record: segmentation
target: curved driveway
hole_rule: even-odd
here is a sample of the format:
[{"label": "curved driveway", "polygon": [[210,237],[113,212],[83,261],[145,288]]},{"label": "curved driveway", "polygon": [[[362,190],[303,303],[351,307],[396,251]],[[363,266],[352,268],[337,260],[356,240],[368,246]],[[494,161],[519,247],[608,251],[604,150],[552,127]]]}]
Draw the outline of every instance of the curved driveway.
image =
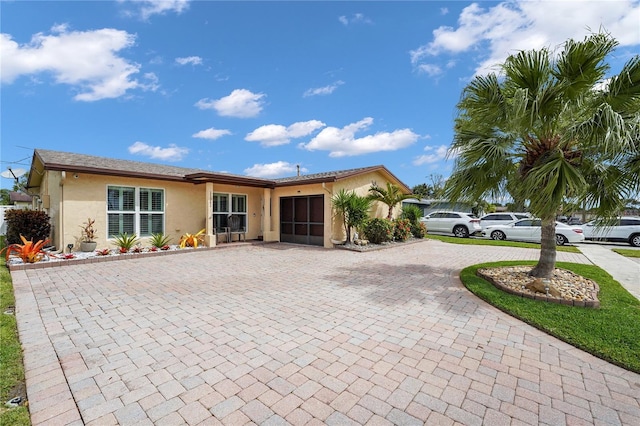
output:
[{"label": "curved driveway", "polygon": [[[283,244],[241,245],[187,254],[12,272],[19,328],[25,354],[28,393],[33,424],[151,425],[212,424],[440,424],[489,425],[640,424],[640,376],[584,353],[490,307],[463,288],[456,274],[464,266],[486,261],[537,258],[538,251],[524,249],[453,245],[431,240],[390,249],[360,253]],[[558,253],[558,260],[588,262],[583,255]]]}]

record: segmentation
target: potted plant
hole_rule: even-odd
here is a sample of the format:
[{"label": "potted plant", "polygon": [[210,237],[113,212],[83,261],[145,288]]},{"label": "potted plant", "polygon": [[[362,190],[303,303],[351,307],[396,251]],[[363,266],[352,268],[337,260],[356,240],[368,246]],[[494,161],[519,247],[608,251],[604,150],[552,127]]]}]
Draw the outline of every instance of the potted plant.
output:
[{"label": "potted plant", "polygon": [[95,240],[96,234],[97,233],[94,227],[95,219],[88,218],[86,222],[81,225],[82,230],[80,248],[81,252],[91,252],[96,249],[97,243]]}]

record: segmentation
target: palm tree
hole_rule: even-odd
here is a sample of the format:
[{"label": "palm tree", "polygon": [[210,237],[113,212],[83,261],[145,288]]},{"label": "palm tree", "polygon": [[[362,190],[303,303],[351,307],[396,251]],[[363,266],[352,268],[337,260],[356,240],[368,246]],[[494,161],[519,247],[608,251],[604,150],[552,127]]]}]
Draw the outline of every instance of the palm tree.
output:
[{"label": "palm tree", "polygon": [[342,189],[332,197],[332,204],[336,213],[341,219],[345,230],[346,240],[347,243],[351,241],[351,229],[360,227],[368,217],[372,202],[368,197],[358,196],[355,192]]},{"label": "palm tree", "polygon": [[523,51],[509,57],[501,67],[502,73],[475,77],[464,90],[458,105],[454,139],[450,152],[458,154],[453,172],[447,183],[446,194],[449,198],[471,200],[503,194],[513,172],[518,182],[517,196],[529,201],[529,211],[542,219],[540,260],[530,273],[533,277],[550,278],[555,267],[556,256],[555,235],[555,218],[565,199],[569,199],[594,210],[601,218],[618,214],[623,207],[623,200],[640,189],[640,56],[635,56],[628,61],[617,75],[607,78],[609,68],[604,59],[617,47],[617,42],[605,33],[591,34],[582,41],[567,40],[558,54],[547,49]]},{"label": "palm tree", "polygon": [[387,219],[391,221],[393,209],[396,205],[406,199],[415,197],[413,194],[404,194],[399,187],[387,181],[386,185],[386,189],[375,185],[369,188],[369,199],[375,201],[379,201],[385,204],[389,207]]}]

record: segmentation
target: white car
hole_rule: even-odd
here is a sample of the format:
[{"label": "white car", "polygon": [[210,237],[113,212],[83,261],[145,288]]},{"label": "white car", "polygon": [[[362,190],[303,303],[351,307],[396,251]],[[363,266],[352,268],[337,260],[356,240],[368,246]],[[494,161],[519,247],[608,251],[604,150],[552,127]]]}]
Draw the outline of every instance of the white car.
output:
[{"label": "white car", "polygon": [[622,217],[611,223],[604,221],[593,220],[581,226],[586,240],[600,240],[607,241],[624,242],[636,247],[640,247],[640,217]]},{"label": "white car", "polygon": [[435,211],[419,220],[427,226],[427,232],[431,232],[452,234],[457,237],[461,238],[465,238],[478,232],[481,231],[480,222],[476,216],[470,213],[449,211]]},{"label": "white car", "polygon": [[530,218],[532,216],[528,213],[500,212],[502,213],[491,213],[480,217],[480,225],[482,229],[492,225],[499,225],[514,222],[517,220]]},{"label": "white car", "polygon": [[[482,230],[481,235],[484,238],[499,240],[509,240],[541,243],[541,219],[528,219],[522,219],[508,224],[488,226]],[[563,245],[569,243],[578,243],[584,241],[584,235],[582,229],[578,226],[572,226],[556,221],[556,245]]]}]

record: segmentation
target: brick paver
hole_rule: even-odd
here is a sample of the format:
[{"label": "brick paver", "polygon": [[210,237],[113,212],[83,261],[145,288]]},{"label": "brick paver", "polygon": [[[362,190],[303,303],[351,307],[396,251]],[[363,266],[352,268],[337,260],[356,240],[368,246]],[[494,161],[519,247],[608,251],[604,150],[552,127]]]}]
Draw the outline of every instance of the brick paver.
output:
[{"label": "brick paver", "polygon": [[[465,266],[486,261],[538,258],[537,250],[453,245],[431,240],[385,250],[360,253],[284,244],[244,245],[180,255],[13,271],[17,318],[24,351],[28,394],[33,424],[287,424],[640,424],[640,376],[600,360],[502,313],[470,294],[460,283],[456,273]],[[558,260],[586,263],[584,255],[558,252]]]}]

